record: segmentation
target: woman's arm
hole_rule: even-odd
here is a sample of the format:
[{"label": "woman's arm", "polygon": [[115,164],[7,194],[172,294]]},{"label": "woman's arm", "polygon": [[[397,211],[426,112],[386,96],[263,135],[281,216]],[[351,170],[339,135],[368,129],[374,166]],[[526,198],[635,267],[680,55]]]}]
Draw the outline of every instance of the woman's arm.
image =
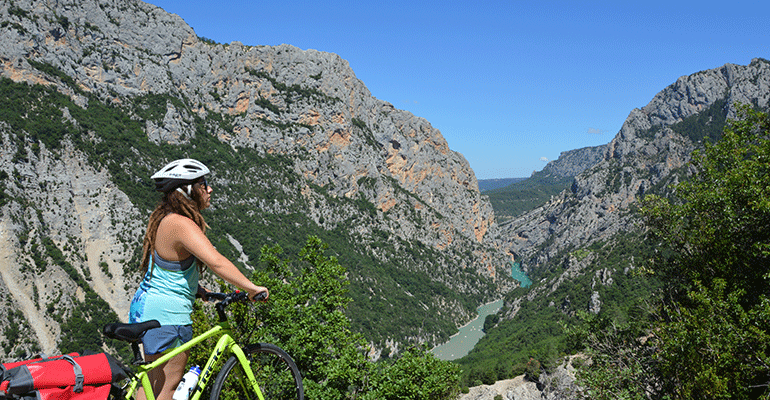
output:
[{"label": "woman's arm", "polygon": [[170,229],[175,232],[176,242],[206,265],[217,275],[229,283],[245,291],[249,294],[249,298],[253,298],[258,293],[265,292],[269,294],[267,288],[255,284],[245,277],[231,261],[219,253],[202,231],[191,219],[178,215],[170,214],[166,218],[172,217]]}]

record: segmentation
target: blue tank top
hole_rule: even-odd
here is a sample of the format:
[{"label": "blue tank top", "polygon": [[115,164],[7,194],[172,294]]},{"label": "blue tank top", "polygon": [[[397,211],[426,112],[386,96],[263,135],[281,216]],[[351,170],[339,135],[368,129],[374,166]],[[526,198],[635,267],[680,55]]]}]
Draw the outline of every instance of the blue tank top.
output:
[{"label": "blue tank top", "polygon": [[158,256],[157,252],[153,252],[150,261],[152,268],[148,269],[130,305],[129,323],[143,322],[154,319],[159,321],[161,325],[187,325],[192,324],[191,314],[198,287],[199,273],[193,256],[181,261],[171,261],[165,260]]}]

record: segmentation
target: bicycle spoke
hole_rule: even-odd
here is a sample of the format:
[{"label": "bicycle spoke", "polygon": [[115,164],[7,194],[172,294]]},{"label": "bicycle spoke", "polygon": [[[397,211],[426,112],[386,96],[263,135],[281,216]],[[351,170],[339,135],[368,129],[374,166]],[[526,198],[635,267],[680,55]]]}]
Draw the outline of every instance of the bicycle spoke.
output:
[{"label": "bicycle spoke", "polygon": [[[260,388],[265,400],[304,399],[300,375],[294,363],[288,355],[275,345],[261,344],[248,350],[252,371]],[[241,365],[236,357],[231,357],[224,365],[215,382],[211,395],[211,400],[229,400],[258,399],[257,395],[249,384]]]},{"label": "bicycle spoke", "polygon": [[259,367],[257,381],[259,382],[266,399],[296,398],[296,385],[290,367],[285,360],[274,354],[268,353],[259,353],[255,355],[253,362]]}]

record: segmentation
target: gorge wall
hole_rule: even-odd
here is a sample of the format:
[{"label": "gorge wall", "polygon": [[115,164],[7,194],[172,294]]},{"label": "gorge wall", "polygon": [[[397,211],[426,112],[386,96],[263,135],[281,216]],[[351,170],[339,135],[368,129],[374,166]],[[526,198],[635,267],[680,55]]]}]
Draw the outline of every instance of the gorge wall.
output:
[{"label": "gorge wall", "polygon": [[[471,319],[476,305],[499,295],[515,284],[507,278],[508,257],[493,246],[496,227],[490,203],[479,192],[475,176],[464,156],[451,150],[442,135],[429,122],[375,98],[338,55],[288,46],[247,46],[240,43],[219,44],[198,37],[181,17],[139,0],[65,1],[3,0],[0,4],[0,64],[5,112],[0,119],[0,137],[4,150],[0,155],[0,299],[11,312],[0,318],[0,340],[5,354],[54,350],[68,333],[61,327],[83,315],[86,322],[95,319],[86,304],[104,304],[120,318],[125,319],[129,300],[138,281],[135,265],[147,215],[155,199],[148,176],[175,156],[197,156],[210,165],[217,191],[212,209],[212,239],[247,269],[254,268],[261,245],[301,241],[301,233],[318,234],[333,242],[330,251],[351,256],[340,260],[350,271],[353,323],[379,348],[412,341],[435,343],[446,339],[458,323]],[[437,316],[426,326],[423,313]]]}]

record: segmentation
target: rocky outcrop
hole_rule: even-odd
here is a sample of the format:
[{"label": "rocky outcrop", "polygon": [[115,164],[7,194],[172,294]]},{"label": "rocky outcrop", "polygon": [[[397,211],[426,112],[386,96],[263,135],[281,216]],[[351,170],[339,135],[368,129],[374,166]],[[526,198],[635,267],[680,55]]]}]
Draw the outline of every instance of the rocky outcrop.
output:
[{"label": "rocky outcrop", "polygon": [[[46,82],[47,78],[34,69],[27,60],[46,62],[60,69],[85,91],[101,93],[117,102],[129,101],[130,97],[147,93],[167,93],[185,97],[193,107],[192,111],[204,119],[208,113],[221,113],[233,116],[232,132],[218,131],[216,136],[232,145],[256,148],[266,152],[283,153],[309,152],[311,156],[295,167],[318,185],[334,184],[337,194],[353,196],[361,190],[357,182],[362,178],[392,177],[403,187],[447,218],[444,227],[482,242],[493,221],[490,205],[479,194],[476,178],[463,156],[451,150],[440,132],[427,121],[373,97],[346,62],[335,54],[299,49],[290,45],[253,47],[234,42],[229,45],[215,45],[199,39],[180,17],[141,1],[111,2],[86,1],[69,4],[17,1],[4,9],[4,18],[19,28],[2,30],[3,76],[31,83]],[[148,135],[156,142],[184,143],[187,136],[194,134],[189,115],[169,103],[162,120],[148,122]],[[381,209],[389,210],[393,197],[383,193],[374,203]],[[451,240],[451,235],[445,235],[431,245],[447,245]],[[77,101],[79,96],[68,87],[60,87]],[[296,127],[289,131],[280,128],[281,124]]]},{"label": "rocky outcrop", "polygon": [[[673,195],[675,188],[671,185],[696,173],[690,163],[693,150],[703,147],[704,142],[718,140],[729,119],[738,117],[736,104],[744,103],[764,111],[768,109],[770,93],[770,61],[756,58],[747,66],[727,65],[681,78],[655,96],[647,106],[631,111],[620,131],[607,146],[603,146],[600,159],[575,177],[569,188],[554,196],[544,205],[501,224],[501,247],[511,253],[529,274],[534,283],[526,290],[513,291],[506,295],[497,330],[490,330],[488,340],[477,345],[476,356],[484,354],[487,359],[469,367],[471,371],[509,362],[520,349],[511,350],[509,354],[500,354],[499,342],[520,338],[543,321],[581,324],[580,313],[593,313],[621,325],[635,318],[639,309],[656,301],[660,283],[637,270],[640,265],[648,266],[660,248],[646,233],[641,216],[637,211],[641,200],[646,194]],[[508,389],[500,390],[485,387],[476,389],[474,398],[519,398]],[[534,353],[560,339],[548,337],[517,346]],[[531,393],[538,398],[578,398],[573,386],[560,394]],[[495,336],[504,331],[506,337]]]},{"label": "rocky outcrop", "polygon": [[468,393],[460,395],[458,400],[493,400],[497,399],[510,400],[549,400],[572,399],[578,398],[579,389],[575,384],[576,369],[573,365],[573,360],[578,359],[582,362],[583,356],[573,356],[568,358],[551,373],[543,371],[536,381],[529,380],[523,374],[512,379],[498,381],[491,385],[483,385],[470,388]]},{"label": "rocky outcrop", "polygon": [[[233,116],[232,132],[218,131],[216,136],[234,146],[255,147],[267,152],[286,153],[308,151],[311,156],[295,167],[316,183],[323,185],[333,182],[338,195],[354,196],[359,190],[357,182],[363,177],[393,176],[398,183],[448,219],[443,226],[481,242],[493,223],[491,207],[479,196],[476,178],[464,157],[450,149],[440,132],[427,121],[373,97],[346,62],[335,54],[299,49],[290,45],[253,47],[234,42],[228,45],[215,45],[199,39],[193,30],[178,16],[141,1],[109,2],[86,1],[69,4],[17,1],[4,9],[4,18],[19,28],[3,30],[2,43],[3,76],[31,83],[43,82],[47,79],[28,64],[28,59],[50,63],[71,77],[83,91],[102,93],[117,102],[130,100],[124,98],[149,93],[167,93],[185,97],[203,119],[210,112]],[[158,142],[182,143],[192,133],[191,116],[169,104],[162,120],[149,122],[148,135]],[[381,209],[388,210],[393,196],[381,195],[375,204]],[[452,240],[451,235],[443,235],[434,245],[445,245]],[[282,124],[296,127],[289,132],[276,126]],[[61,87],[77,101],[79,97],[68,88]]]},{"label": "rocky outcrop", "polygon": [[[68,144],[57,158],[43,147],[37,155],[30,152],[26,163],[12,161],[19,149],[11,147],[0,155],[0,170],[12,170],[17,175],[14,182],[6,182],[4,192],[14,195],[24,193],[24,201],[11,201],[3,208],[0,232],[3,244],[0,248],[0,283],[7,292],[3,299],[21,310],[29,323],[30,336],[5,339],[14,340],[38,340],[42,350],[49,352],[55,349],[60,335],[60,315],[66,315],[73,304],[68,295],[74,295],[81,303],[85,299],[83,291],[66,272],[56,265],[47,265],[42,255],[44,247],[57,247],[77,270],[79,275],[87,277],[91,287],[100,297],[109,301],[118,315],[127,317],[129,290],[123,278],[126,261],[131,259],[134,248],[127,248],[123,243],[135,241],[141,235],[141,219],[125,194],[116,188],[105,171],[98,171],[88,166],[87,161]],[[50,243],[43,245],[32,239],[41,235],[51,239]],[[7,129],[0,129],[5,143],[9,143]]]},{"label": "rocky outcrop", "polygon": [[507,400],[538,400],[542,399],[542,395],[535,382],[527,381],[522,374],[514,379],[498,381],[491,385],[483,385],[470,388],[468,393],[460,396],[458,400],[493,400],[496,398],[501,398]]},{"label": "rocky outcrop", "polygon": [[561,152],[559,158],[548,163],[538,174],[545,175],[550,175],[561,178],[566,177],[573,177],[592,167],[604,158],[604,154],[606,151],[606,144],[599,146],[589,147]]}]

